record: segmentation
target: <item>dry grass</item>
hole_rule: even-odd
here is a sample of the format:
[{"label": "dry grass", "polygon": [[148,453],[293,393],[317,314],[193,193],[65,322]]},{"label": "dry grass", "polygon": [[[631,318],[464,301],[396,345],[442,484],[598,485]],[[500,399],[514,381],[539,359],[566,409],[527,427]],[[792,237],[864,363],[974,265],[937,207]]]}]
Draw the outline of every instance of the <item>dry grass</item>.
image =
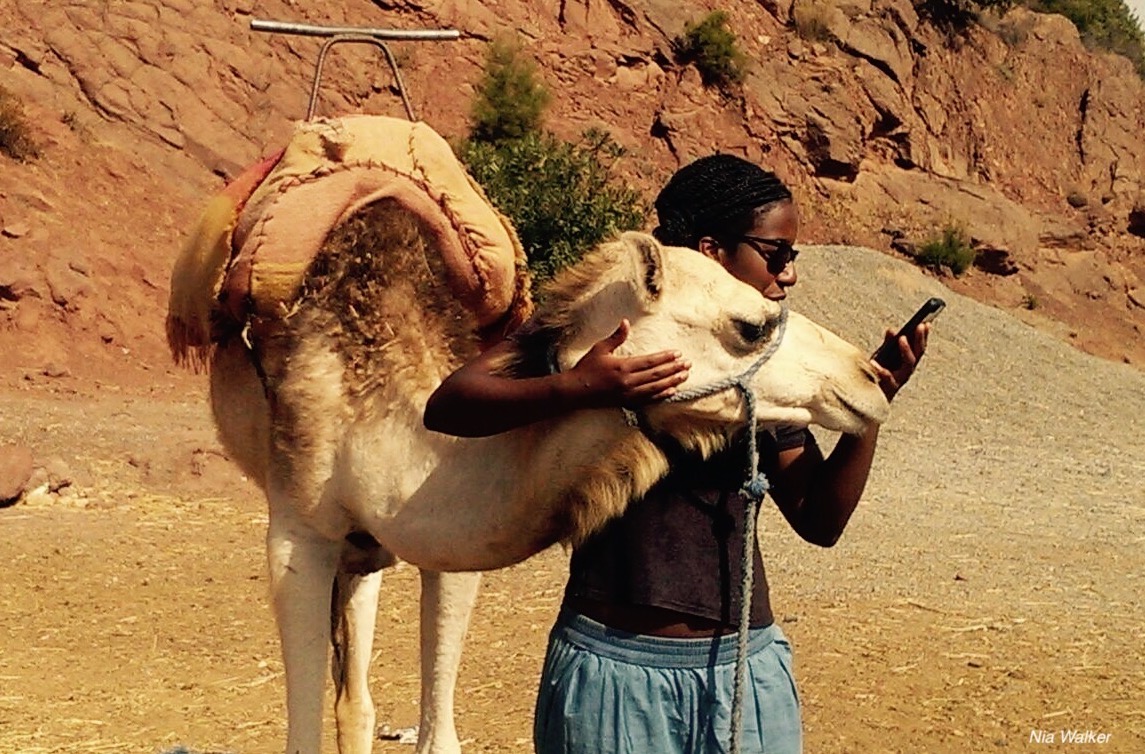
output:
[{"label": "dry grass", "polygon": [[22,162],[39,157],[39,149],[32,135],[32,129],[25,115],[21,102],[4,88],[0,86],[0,151],[9,157]]},{"label": "dry grass", "polygon": [[794,5],[792,12],[792,18],[796,31],[801,39],[812,42],[826,42],[831,40],[830,19],[834,6],[825,0],[803,0]]}]

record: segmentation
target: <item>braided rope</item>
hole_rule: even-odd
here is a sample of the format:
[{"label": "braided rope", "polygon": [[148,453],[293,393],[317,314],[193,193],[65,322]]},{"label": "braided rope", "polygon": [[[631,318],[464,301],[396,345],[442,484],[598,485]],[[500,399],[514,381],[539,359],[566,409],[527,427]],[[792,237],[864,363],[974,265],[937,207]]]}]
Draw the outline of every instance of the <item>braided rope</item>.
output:
[{"label": "braided rope", "polygon": [[758,470],[759,456],[755,425],[757,416],[756,398],[748,383],[765,362],[773,356],[783,339],[786,329],[788,309],[782,306],[776,337],[762,355],[742,374],[678,393],[667,399],[668,402],[680,402],[709,396],[728,389],[736,389],[744,399],[748,422],[748,462],[745,481],[741,488],[745,503],[745,511],[742,558],[741,607],[737,632],[737,650],[733,696],[730,750],[732,754],[739,754],[741,747],[743,708],[746,685],[746,671],[751,603],[754,581],[754,545],[756,534],[756,517],[763,498],[770,486],[766,476]]},{"label": "braided rope", "polygon": [[745,514],[741,561],[741,606],[737,636],[737,647],[731,723],[732,739],[730,745],[731,754],[738,754],[740,750],[744,697],[746,690],[746,672],[750,616],[754,579],[754,559],[757,516],[763,497],[770,485],[765,475],[758,471],[758,450],[755,425],[756,411],[754,394],[742,384],[737,386],[744,397],[747,406],[749,422],[748,439],[748,453],[749,463],[746,480],[741,489],[745,499]]}]

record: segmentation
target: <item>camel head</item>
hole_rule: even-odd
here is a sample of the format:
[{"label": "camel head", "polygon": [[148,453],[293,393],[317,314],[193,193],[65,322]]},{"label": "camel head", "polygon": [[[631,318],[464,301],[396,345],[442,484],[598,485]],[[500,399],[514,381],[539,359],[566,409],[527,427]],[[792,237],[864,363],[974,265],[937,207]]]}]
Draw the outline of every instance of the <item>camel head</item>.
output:
[{"label": "camel head", "polygon": [[[740,376],[764,359],[747,383],[755,397],[758,424],[817,425],[855,435],[884,420],[889,408],[866,356],[855,347],[801,315],[789,311],[782,327],[782,306],[727,273],[718,263],[691,249],[664,247],[647,234],[627,233],[616,241],[603,245],[557,277],[542,293],[539,309],[519,339],[527,361],[531,352],[534,366],[525,370],[536,373],[543,368],[540,358],[560,369],[570,369],[594,343],[612,332],[622,318],[630,319],[631,333],[617,353],[634,354],[676,349],[693,365],[681,392]],[[748,420],[745,402],[737,390],[729,389],[692,400],[658,403],[644,409],[650,427],[674,435],[683,444],[708,454]]]}]

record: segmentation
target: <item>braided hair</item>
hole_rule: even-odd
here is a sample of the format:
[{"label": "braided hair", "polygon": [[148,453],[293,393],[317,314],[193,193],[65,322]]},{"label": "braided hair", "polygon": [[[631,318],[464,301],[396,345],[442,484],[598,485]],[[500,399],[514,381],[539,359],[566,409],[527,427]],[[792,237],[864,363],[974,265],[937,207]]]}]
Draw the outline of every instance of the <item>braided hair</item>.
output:
[{"label": "braided hair", "polygon": [[776,175],[747,160],[728,154],[714,154],[694,161],[676,172],[658,195],[655,204],[659,225],[653,230],[653,235],[664,245],[697,248],[702,237],[709,236],[721,244],[741,235],[751,228],[760,211],[766,211],[776,204],[792,198],[791,192]]}]

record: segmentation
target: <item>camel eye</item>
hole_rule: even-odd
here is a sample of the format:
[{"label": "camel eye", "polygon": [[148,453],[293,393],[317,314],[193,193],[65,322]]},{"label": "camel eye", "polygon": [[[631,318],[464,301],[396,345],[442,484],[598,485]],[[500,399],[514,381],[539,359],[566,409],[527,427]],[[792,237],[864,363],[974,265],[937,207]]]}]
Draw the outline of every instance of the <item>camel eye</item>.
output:
[{"label": "camel eye", "polygon": [[752,345],[756,345],[766,340],[769,336],[772,329],[771,323],[767,322],[751,322],[746,320],[734,319],[733,323],[739,336],[748,344]]}]

